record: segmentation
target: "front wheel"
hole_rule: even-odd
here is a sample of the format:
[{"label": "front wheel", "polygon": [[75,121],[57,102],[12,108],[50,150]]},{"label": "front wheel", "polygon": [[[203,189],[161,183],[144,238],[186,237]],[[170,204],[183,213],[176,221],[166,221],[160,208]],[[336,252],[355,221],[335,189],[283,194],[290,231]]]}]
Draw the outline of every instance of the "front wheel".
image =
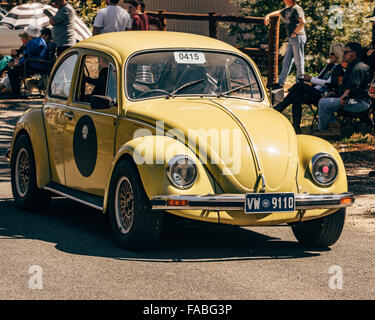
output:
[{"label": "front wheel", "polygon": [[346,208],[342,208],[334,213],[324,217],[317,219],[300,223],[293,224],[292,227],[293,232],[296,238],[304,247],[317,248],[326,248],[334,244],[339,238],[343,230],[346,212]]},{"label": "front wheel", "polygon": [[162,225],[162,215],[156,212],[152,212],[150,201],[145,192],[135,164],[129,160],[122,160],[115,168],[111,181],[109,199],[109,213],[112,232],[115,240],[123,249],[150,249],[156,246],[161,233]]}]

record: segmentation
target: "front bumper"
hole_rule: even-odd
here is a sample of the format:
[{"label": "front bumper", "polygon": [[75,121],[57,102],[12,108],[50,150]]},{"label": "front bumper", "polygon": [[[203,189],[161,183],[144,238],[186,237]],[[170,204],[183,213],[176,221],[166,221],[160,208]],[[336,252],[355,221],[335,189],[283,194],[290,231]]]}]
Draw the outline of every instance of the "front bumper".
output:
[{"label": "front bumper", "polygon": [[[244,211],[245,207],[245,194],[221,194],[219,195],[207,195],[201,196],[193,195],[179,196],[181,195],[161,196],[154,196],[151,200],[152,210],[198,210],[221,211],[234,211],[239,210]],[[347,192],[340,194],[295,194],[295,210],[330,209],[350,207],[354,204],[354,197],[352,193]]]}]

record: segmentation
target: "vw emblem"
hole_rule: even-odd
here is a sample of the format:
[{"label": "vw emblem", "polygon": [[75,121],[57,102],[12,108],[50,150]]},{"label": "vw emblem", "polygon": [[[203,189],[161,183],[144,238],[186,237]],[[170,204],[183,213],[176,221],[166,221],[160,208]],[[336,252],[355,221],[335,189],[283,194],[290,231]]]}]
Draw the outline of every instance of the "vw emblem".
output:
[{"label": "vw emblem", "polygon": [[87,139],[88,135],[88,126],[85,124],[82,128],[82,137],[85,141]]},{"label": "vw emblem", "polygon": [[263,207],[265,207],[266,208],[270,206],[270,201],[266,199],[265,198],[262,202]]}]

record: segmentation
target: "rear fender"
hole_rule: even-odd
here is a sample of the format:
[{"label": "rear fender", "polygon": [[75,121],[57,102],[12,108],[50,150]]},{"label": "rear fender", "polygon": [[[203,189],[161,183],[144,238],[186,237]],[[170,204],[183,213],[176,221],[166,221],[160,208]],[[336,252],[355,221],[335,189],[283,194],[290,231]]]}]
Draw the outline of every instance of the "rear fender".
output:
[{"label": "rear fender", "polygon": [[43,188],[47,183],[51,181],[50,164],[49,162],[48,149],[42,110],[41,108],[33,108],[26,111],[17,122],[14,132],[11,145],[10,160],[13,155],[12,149],[13,151],[14,144],[20,135],[25,134],[28,136],[31,142],[35,160],[37,184],[38,188]]}]

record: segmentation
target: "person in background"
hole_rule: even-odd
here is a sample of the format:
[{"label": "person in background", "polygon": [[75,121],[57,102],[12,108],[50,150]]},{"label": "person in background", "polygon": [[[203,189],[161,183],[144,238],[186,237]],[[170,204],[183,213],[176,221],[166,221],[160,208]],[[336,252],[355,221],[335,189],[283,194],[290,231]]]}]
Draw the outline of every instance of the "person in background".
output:
[{"label": "person in background", "polygon": [[364,53],[363,62],[369,65],[370,69],[369,71],[371,76],[374,77],[375,73],[375,7],[372,15],[368,16],[365,17],[369,19],[369,20],[372,25],[372,40],[370,44],[364,48]]},{"label": "person in background", "polygon": [[[369,45],[364,48],[364,57],[363,61],[370,67],[369,71],[370,77],[371,78],[373,83],[375,83],[375,7],[373,13],[373,14],[367,17],[372,25],[372,41]],[[375,98],[371,98],[372,104],[372,119],[374,127],[375,129]]]},{"label": "person in background", "polygon": [[[45,41],[41,38],[40,33],[41,29],[36,25],[29,25],[25,30],[29,38],[26,44],[26,48],[21,58],[16,58],[14,61],[9,63],[9,67],[8,74],[11,86],[13,93],[18,94],[20,91],[20,82],[24,69],[24,64],[27,58],[43,59],[47,48]],[[28,64],[28,66],[36,71],[44,71],[46,66],[42,63],[33,61]]]},{"label": "person in background", "polygon": [[284,19],[288,39],[288,44],[283,61],[282,70],[279,77],[278,83],[273,85],[272,89],[279,89],[284,87],[284,84],[294,62],[297,70],[296,73],[297,82],[304,72],[304,49],[306,41],[306,35],[304,27],[306,23],[304,11],[300,6],[296,4],[296,0],[284,0],[285,8],[281,10],[270,13],[265,16],[264,21],[265,25],[269,24],[270,17],[275,16],[282,16]]},{"label": "person in background", "polygon": [[[15,59],[17,59],[21,58],[26,48],[26,43],[28,42],[29,38],[26,32],[23,32],[18,35],[23,43],[19,49],[11,49],[11,50],[10,54],[11,58],[7,65],[1,72],[7,71],[12,65],[11,63],[15,61]],[[0,90],[1,92],[8,91],[12,91],[11,86],[8,74],[7,74],[1,79],[0,84]]]},{"label": "person in background", "polygon": [[108,73],[108,63],[103,57],[99,57],[99,68],[100,70],[98,78],[84,77],[84,81],[94,86],[94,88],[92,92],[91,91],[91,95],[103,95],[103,97],[106,93],[106,89]]},{"label": "person in background", "polygon": [[298,82],[290,89],[288,94],[281,103],[278,104],[274,109],[282,113],[285,108],[292,104],[292,110],[293,126],[297,134],[301,133],[300,123],[302,118],[302,104],[311,104],[318,106],[319,101],[326,92],[333,92],[337,90],[342,80],[344,74],[344,70],[341,64],[343,59],[344,51],[344,45],[340,43],[331,44],[330,49],[330,58],[329,62],[317,77],[312,77],[306,74],[302,75],[302,79],[310,84],[303,82]]},{"label": "person in background", "polygon": [[341,109],[345,111],[356,113],[368,110],[370,106],[370,98],[368,94],[368,88],[369,80],[368,76],[369,66],[362,62],[362,46],[356,42],[350,42],[346,44],[345,48],[343,61],[349,63],[342,82],[338,90],[336,97],[325,97],[319,100],[318,109],[319,114],[318,123],[318,130],[314,134],[319,136],[330,135],[339,135],[339,125],[334,113]]},{"label": "person in background", "polygon": [[65,0],[51,0],[52,5],[58,9],[57,13],[49,18],[50,23],[53,27],[53,38],[57,46],[57,57],[64,51],[72,46],[76,43],[74,31],[75,22],[74,21],[74,17],[75,15],[74,10],[70,4]]},{"label": "person in background", "polygon": [[93,26],[93,35],[98,35],[96,34],[111,32],[124,31],[131,30],[132,24],[132,20],[129,13],[119,5],[119,0],[110,0],[107,7],[100,9],[97,14]]},{"label": "person in background", "polygon": [[41,38],[43,38],[46,43],[47,47],[47,49],[45,55],[45,60],[51,61],[51,62],[56,60],[56,45],[52,40],[52,33],[50,29],[46,27],[44,27],[41,31]]},{"label": "person in background", "polygon": [[143,1],[142,1],[130,0],[132,1],[128,1],[129,6],[128,9],[133,21],[132,22],[132,30],[150,30],[150,26],[152,25],[156,26],[159,30],[162,30],[162,26],[160,20],[144,13],[145,7],[146,7]]}]

